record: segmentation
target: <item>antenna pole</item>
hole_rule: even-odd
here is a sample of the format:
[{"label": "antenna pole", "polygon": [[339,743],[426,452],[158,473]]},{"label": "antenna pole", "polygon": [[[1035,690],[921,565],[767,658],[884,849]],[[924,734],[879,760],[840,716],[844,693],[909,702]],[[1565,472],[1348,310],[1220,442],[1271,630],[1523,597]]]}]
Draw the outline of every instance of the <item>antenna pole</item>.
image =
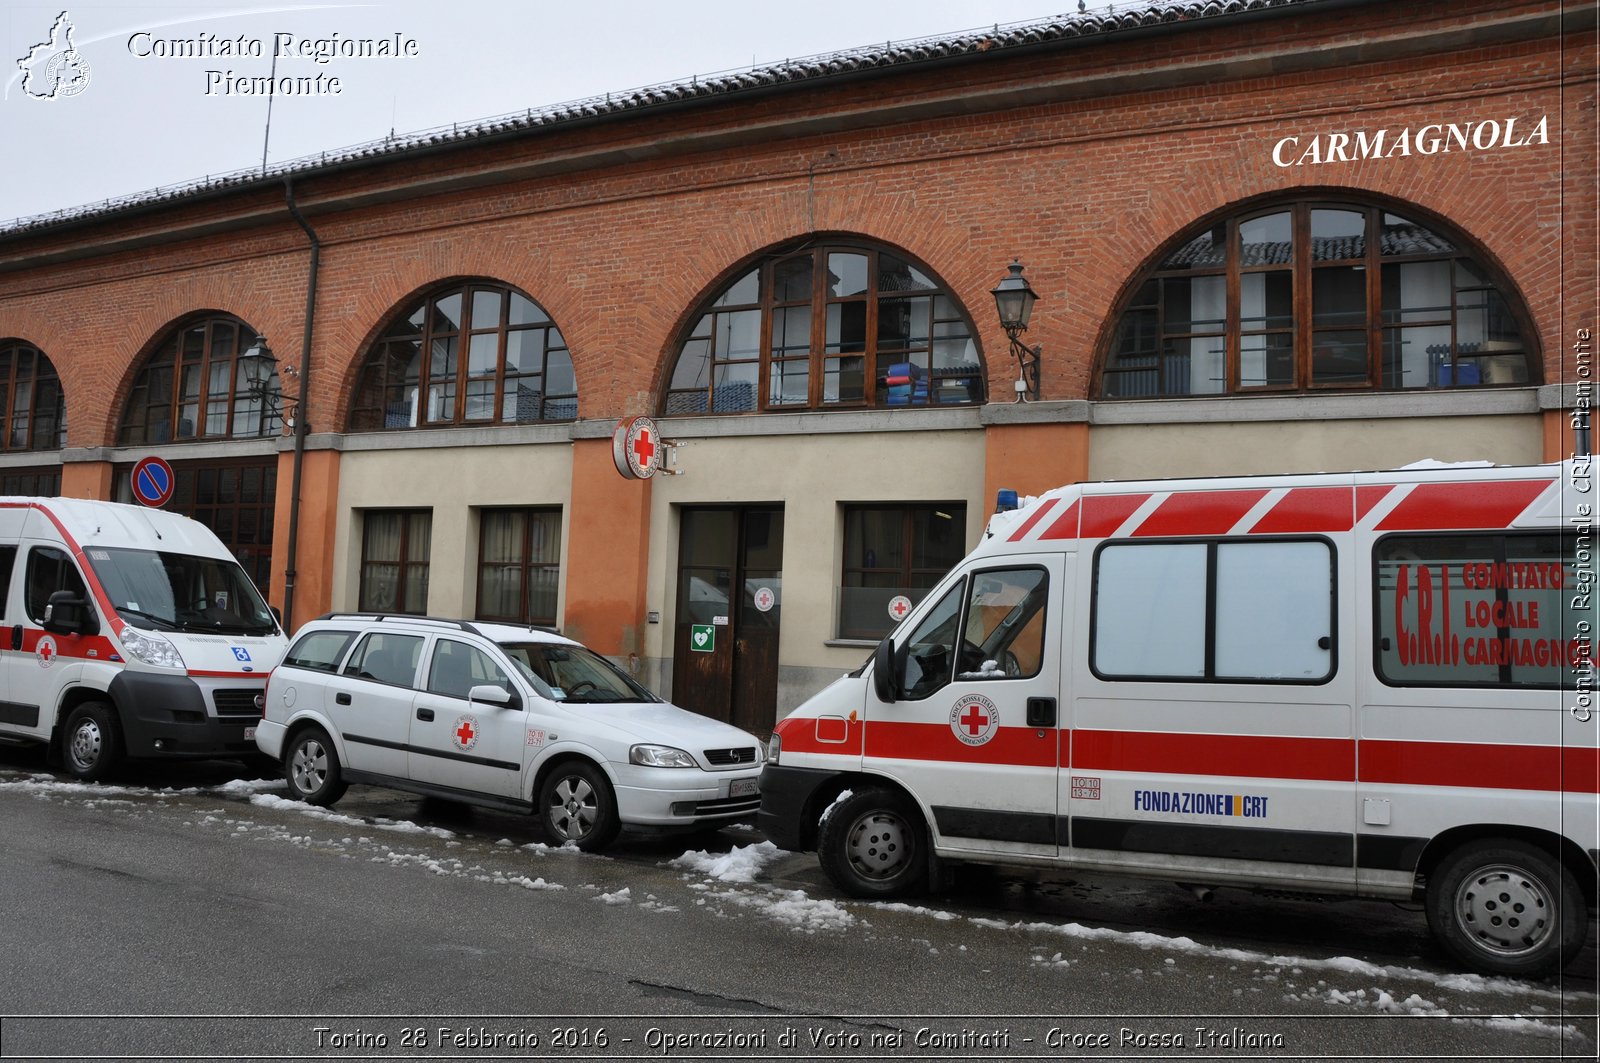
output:
[{"label": "antenna pole", "polygon": [[268,104],[264,137],[261,171],[264,176],[267,168],[268,147],[270,143],[270,127],[273,103],[276,93],[276,67],[277,53],[275,44],[269,80]]}]

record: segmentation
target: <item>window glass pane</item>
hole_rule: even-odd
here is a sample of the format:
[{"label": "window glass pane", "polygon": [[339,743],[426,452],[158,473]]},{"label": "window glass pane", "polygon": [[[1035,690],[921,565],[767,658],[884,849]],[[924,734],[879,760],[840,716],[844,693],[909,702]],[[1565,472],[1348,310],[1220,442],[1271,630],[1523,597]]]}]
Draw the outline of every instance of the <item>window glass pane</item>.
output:
[{"label": "window glass pane", "polygon": [[752,362],[717,366],[713,385],[712,412],[742,412],[756,409],[756,402],[759,365]]},{"label": "window glass pane", "polygon": [[774,312],[772,330],[772,354],[776,357],[808,353],[810,344],[810,319],[811,306],[807,305],[780,308]]},{"label": "window glass pane", "polygon": [[1580,621],[1593,630],[1593,609],[1571,590],[1577,586],[1576,537],[1541,533],[1463,536],[1408,536],[1385,538],[1375,549],[1380,645],[1377,662],[1380,679],[1392,685],[1526,687],[1575,686],[1578,677],[1568,661]]},{"label": "window glass pane", "polygon": [[809,302],[813,294],[813,256],[808,253],[779,262],[774,268],[774,300],[778,302]]},{"label": "window glass pane", "polygon": [[[908,700],[924,698],[946,685],[950,680],[955,657],[955,646],[961,612],[962,593],[965,585],[963,580],[951,588],[904,641],[904,671],[902,687]],[[897,658],[901,655],[901,640],[896,638]]]},{"label": "window glass pane", "polygon": [[431,329],[434,333],[459,331],[462,312],[462,296],[457,292],[434,301]]},{"label": "window glass pane", "polygon": [[1288,333],[1277,333],[1241,336],[1240,387],[1287,386],[1294,383],[1293,336]]},{"label": "window glass pane", "polygon": [[470,326],[476,331],[500,326],[501,311],[504,300],[503,294],[497,291],[480,290],[473,291]]},{"label": "window glass pane", "polygon": [[759,311],[752,310],[718,314],[715,322],[714,341],[716,356],[719,361],[750,359],[759,356],[761,315]]},{"label": "window glass pane", "polygon": [[1215,677],[1220,678],[1319,680],[1333,674],[1333,584],[1330,547],[1322,542],[1219,543],[1216,556]]},{"label": "window glass pane", "polygon": [[[1219,223],[1212,228],[1200,234],[1168,256],[1158,267],[1162,270],[1220,268],[1225,266],[1226,242],[1226,223]],[[1140,305],[1151,305],[1155,302],[1154,292],[1144,287],[1134,301]]]},{"label": "window glass pane", "polygon": [[751,304],[759,301],[759,270],[752,270],[734,282],[713,305],[719,307]]},{"label": "window glass pane", "polygon": [[499,335],[494,333],[471,335],[468,347],[468,377],[494,376],[498,367],[499,355]]},{"label": "window glass pane", "polygon": [[1168,347],[1170,356],[1165,361],[1166,393],[1199,395],[1220,393],[1226,390],[1226,352],[1222,336],[1175,340]]},{"label": "window glass pane", "polygon": [[975,573],[971,578],[972,595],[966,611],[961,659],[958,665],[958,679],[1026,678],[1038,674],[1042,661],[1043,614],[1047,598],[1048,578],[1043,569],[1019,569]]},{"label": "window glass pane", "polygon": [[330,631],[326,630],[311,633],[301,638],[293,645],[284,658],[284,665],[331,673],[336,672],[338,665],[355,636],[353,631]]},{"label": "window glass pane", "polygon": [[883,292],[891,292],[935,289],[936,285],[922,272],[903,259],[886,252],[879,255],[878,291]]},{"label": "window glass pane", "polygon": [[1442,366],[1445,376],[1449,377],[1450,329],[1445,325],[1383,330],[1383,385],[1388,388],[1400,389],[1425,387],[1439,384]]},{"label": "window glass pane", "polygon": [[1383,320],[1385,324],[1448,321],[1452,310],[1451,264],[1447,261],[1387,263],[1382,266]]},{"label": "window glass pane", "polygon": [[478,685],[493,685],[508,691],[513,690],[509,678],[486,654],[474,647],[451,639],[441,639],[436,642],[429,666],[427,688],[430,692],[466,700],[472,687]]},{"label": "window glass pane", "polygon": [[1341,383],[1346,384],[1362,384],[1369,380],[1367,333],[1352,331],[1319,331],[1313,334],[1312,377],[1314,383],[1323,384]]},{"label": "window glass pane", "polygon": [[769,373],[769,405],[786,405],[805,404],[808,400],[809,362],[803,359],[790,359],[773,362]]},{"label": "window glass pane", "polygon": [[1239,250],[1241,266],[1248,267],[1264,265],[1289,265],[1292,261],[1292,215],[1288,212],[1282,212],[1248,220],[1239,224]]},{"label": "window glass pane", "polygon": [[863,294],[867,291],[868,259],[866,255],[853,253],[830,253],[828,259],[827,294],[834,297],[843,297]]},{"label": "window glass pane", "polygon": [[407,513],[407,538],[406,561],[426,563],[429,559],[431,540],[431,514],[426,512]]},{"label": "window glass pane", "polygon": [[364,520],[364,536],[363,557],[365,561],[384,562],[399,562],[404,518],[404,514],[396,512],[368,512]]},{"label": "window glass pane", "polygon": [[1174,333],[1221,333],[1226,325],[1226,278],[1222,276],[1197,276],[1166,279],[1163,283],[1165,306],[1165,330]]},{"label": "window glass pane", "polygon": [[1455,250],[1453,243],[1443,236],[1423,226],[1394,214],[1384,213],[1381,217],[1381,237],[1380,254],[1387,255],[1441,254]]},{"label": "window glass pane", "polygon": [[1097,673],[1119,677],[1204,677],[1205,671],[1207,548],[1202,544],[1143,544],[1135,546],[1108,546],[1097,554],[1093,612],[1094,665]]},{"label": "window glass pane", "polygon": [[829,353],[851,353],[866,350],[866,318],[867,306],[865,302],[829,303],[826,313],[826,323],[825,350]]},{"label": "window glass pane", "polygon": [[708,384],[709,350],[709,341],[702,339],[689,339],[684,345],[674,369],[670,385],[672,389],[704,388]]},{"label": "window glass pane", "polygon": [[1366,215],[1362,212],[1327,209],[1313,209],[1311,213],[1311,256],[1314,261],[1325,261],[1363,258],[1365,254],[1365,239]]},{"label": "window glass pane", "polygon": [[[541,329],[510,330],[506,336],[505,364],[507,373],[541,373],[545,331]],[[474,337],[474,343],[482,339],[492,340],[496,337]]]},{"label": "window glass pane", "polygon": [[1247,330],[1289,328],[1293,326],[1293,275],[1289,270],[1246,273],[1241,276],[1241,328]]},{"label": "window glass pane", "polygon": [[[546,375],[548,393],[553,396],[570,396],[576,394],[575,374],[570,352],[564,348],[552,349],[548,352]],[[564,416],[576,416],[575,406]],[[557,415],[547,410],[546,415],[553,417]]]},{"label": "window glass pane", "polygon": [[861,402],[865,397],[865,358],[858,356],[836,358],[827,358],[824,363],[823,401],[829,403]]},{"label": "window glass pane", "polygon": [[514,292],[510,295],[509,322],[511,326],[548,322],[548,316],[532,301],[522,294]]},{"label": "window glass pane", "polygon": [[424,640],[420,637],[388,633],[371,633],[366,636],[351,655],[344,669],[344,674],[391,685],[408,687],[413,686]]},{"label": "window glass pane", "polygon": [[1313,326],[1317,328],[1363,326],[1366,322],[1366,283],[1367,273],[1363,268],[1347,266],[1321,267],[1313,271]]}]

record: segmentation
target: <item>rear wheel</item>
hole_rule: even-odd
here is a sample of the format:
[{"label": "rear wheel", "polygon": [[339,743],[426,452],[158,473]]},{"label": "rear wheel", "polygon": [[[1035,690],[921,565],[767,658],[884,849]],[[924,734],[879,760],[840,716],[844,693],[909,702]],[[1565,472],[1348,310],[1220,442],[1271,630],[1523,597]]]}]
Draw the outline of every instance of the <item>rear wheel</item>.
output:
[{"label": "rear wheel", "polygon": [[329,806],[336,802],[346,791],[347,785],[342,778],[339,761],[330,739],[322,731],[312,728],[299,733],[288,746],[284,762],[284,773],[292,795],[312,805]]},{"label": "rear wheel", "polygon": [[1504,975],[1535,976],[1558,970],[1577,955],[1587,936],[1586,901],[1572,872],[1541,849],[1522,841],[1499,839],[1465,845],[1446,856],[1428,882],[1426,908],[1431,930],[1448,952],[1475,970]]},{"label": "rear wheel", "polygon": [[824,816],[819,835],[818,854],[822,868],[835,885],[852,896],[868,898],[903,896],[917,891],[924,882],[928,867],[927,834],[920,812],[906,796],[891,790],[871,788],[855,792],[830,808]]},{"label": "rear wheel", "polygon": [[121,738],[115,711],[110,705],[99,701],[88,701],[74,708],[67,718],[63,744],[64,763],[69,772],[77,778],[87,781],[103,780],[121,759]]}]

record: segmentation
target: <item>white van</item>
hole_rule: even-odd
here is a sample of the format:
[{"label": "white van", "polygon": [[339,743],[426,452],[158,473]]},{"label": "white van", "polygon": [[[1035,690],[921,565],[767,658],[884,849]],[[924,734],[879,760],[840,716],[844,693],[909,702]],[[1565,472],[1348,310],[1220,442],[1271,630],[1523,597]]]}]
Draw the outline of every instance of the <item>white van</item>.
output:
[{"label": "white van", "polygon": [[780,847],[818,850],[823,869],[848,894],[879,897],[912,891],[947,859],[1158,876],[1201,887],[1228,886],[1424,901],[1431,929],[1451,954],[1476,969],[1522,975],[1552,970],[1582,949],[1596,893],[1597,829],[1595,482],[1588,462],[1522,468],[1434,468],[1382,473],[1071,485],[992,518],[982,543],[922,600],[868,661],[778,722],[761,782],[761,826]]},{"label": "white van", "polygon": [[73,775],[86,780],[101,779],[124,758],[256,756],[255,734],[266,677],[281,657],[287,640],[272,612],[226,546],[202,524],[174,513],[109,502],[73,499],[0,497],[0,602],[4,603],[4,630],[0,632],[0,741],[48,743]]}]

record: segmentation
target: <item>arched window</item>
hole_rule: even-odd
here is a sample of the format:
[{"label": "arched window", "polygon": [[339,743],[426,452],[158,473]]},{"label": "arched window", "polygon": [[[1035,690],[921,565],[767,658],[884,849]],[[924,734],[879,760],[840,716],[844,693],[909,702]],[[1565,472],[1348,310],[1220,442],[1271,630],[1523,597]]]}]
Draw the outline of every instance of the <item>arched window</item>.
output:
[{"label": "arched window", "polygon": [[570,421],[577,417],[577,390],[571,356],[559,329],[536,303],[516,289],[500,283],[473,281],[438,290],[405,308],[373,345],[361,372],[351,409],[350,430],[357,431],[469,424],[521,424],[545,421]]},{"label": "arched window", "polygon": [[58,375],[49,359],[35,347],[17,340],[0,342],[0,450],[8,452],[58,450],[65,446],[66,426],[64,398]]},{"label": "arched window", "polygon": [[[192,320],[176,328],[149,357],[134,380],[117,437],[121,446],[213,439],[272,437],[281,431],[281,415],[265,407],[261,392],[251,390],[239,357],[260,339],[253,328],[231,315],[215,315]],[[266,386],[269,393],[280,389],[275,364]]]},{"label": "arched window", "polygon": [[1526,314],[1509,286],[1502,286],[1461,237],[1378,205],[1305,199],[1254,208],[1185,233],[1131,292],[1105,355],[1098,395],[1110,399],[1345,389],[1415,390],[1538,383],[1537,350],[1522,326]]},{"label": "arched window", "polygon": [[944,286],[919,264],[896,252],[868,245],[820,244],[767,256],[737,277],[701,307],[680,347],[662,407],[665,414],[978,403],[984,401],[984,375],[968,317]]}]

